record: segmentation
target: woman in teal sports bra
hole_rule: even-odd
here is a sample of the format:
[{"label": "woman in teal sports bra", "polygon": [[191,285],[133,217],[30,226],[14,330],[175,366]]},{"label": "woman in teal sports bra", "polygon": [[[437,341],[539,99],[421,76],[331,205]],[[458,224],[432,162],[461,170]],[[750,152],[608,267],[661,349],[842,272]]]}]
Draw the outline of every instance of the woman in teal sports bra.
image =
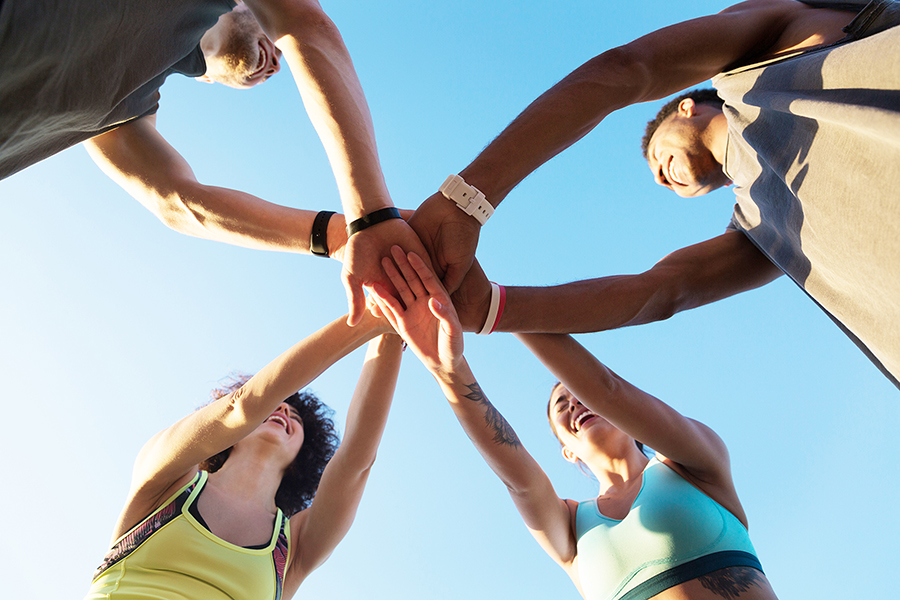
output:
[{"label": "woman in teal sports bra", "polygon": [[[400,364],[402,341],[383,318],[377,319],[367,312],[358,326],[350,328],[342,317],[296,344],[240,386],[155,435],[141,450],[135,463],[129,495],[113,532],[111,549],[97,571],[86,599],[139,600],[279,600],[292,597],[305,578],[325,561],[352,525],[386,422]],[[339,359],[371,339],[365,363],[348,411],[345,437],[339,448],[328,409],[308,392],[298,392]]]},{"label": "woman in teal sports bra", "polygon": [[[600,495],[582,503],[558,498],[546,474],[522,447],[514,431],[483,393],[464,358],[462,328],[447,293],[419,257],[396,248],[383,264],[399,294],[403,305],[376,285],[375,297],[383,313],[437,380],[468,437],[506,486],[528,529],[545,551],[563,568],[586,600],[645,600],[651,598],[677,600],[772,600],[776,598],[747,535],[746,518],[734,488],[726,446],[709,427],[683,416],[664,403],[619,378],[567,334],[519,334],[520,338],[560,380],[551,395],[547,414],[567,460],[584,464],[598,478]],[[637,440],[659,451],[656,457],[649,460]]]}]

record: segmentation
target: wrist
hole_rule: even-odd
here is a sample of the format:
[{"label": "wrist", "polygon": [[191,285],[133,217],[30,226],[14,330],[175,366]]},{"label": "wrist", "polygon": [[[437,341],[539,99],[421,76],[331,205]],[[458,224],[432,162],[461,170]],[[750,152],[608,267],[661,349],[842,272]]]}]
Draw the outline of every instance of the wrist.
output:
[{"label": "wrist", "polygon": [[337,213],[330,218],[327,229],[327,234],[329,253],[329,257],[341,261],[348,240],[346,230],[346,220],[343,214]]},{"label": "wrist", "polygon": [[455,203],[459,209],[474,219],[482,227],[493,214],[494,208],[481,190],[470,184],[461,176],[450,174],[440,187],[439,191],[446,199]]},{"label": "wrist", "polygon": [[460,356],[453,364],[438,368],[433,370],[432,373],[437,382],[446,389],[451,390],[455,393],[469,385],[475,380],[474,376],[464,356]]},{"label": "wrist", "polygon": [[496,209],[511,189],[500,184],[500,182],[505,171],[502,165],[498,168],[494,169],[479,158],[479,164],[472,163],[461,171],[460,170],[459,175],[464,178],[466,182],[482,191],[490,204]]},{"label": "wrist", "polygon": [[399,210],[391,206],[374,211],[363,216],[348,223],[346,227],[346,231],[348,239],[359,232],[389,220],[402,220]]},{"label": "wrist", "polygon": [[478,333],[480,335],[487,335],[496,330],[505,308],[506,300],[506,292],[505,287],[490,281],[491,288],[491,292],[487,312],[482,326]]}]

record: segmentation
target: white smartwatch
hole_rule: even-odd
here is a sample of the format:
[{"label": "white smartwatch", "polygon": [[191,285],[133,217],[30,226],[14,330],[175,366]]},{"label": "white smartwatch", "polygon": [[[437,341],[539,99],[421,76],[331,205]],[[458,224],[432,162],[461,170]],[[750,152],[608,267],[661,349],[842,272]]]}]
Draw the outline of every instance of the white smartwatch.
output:
[{"label": "white smartwatch", "polygon": [[484,194],[476,188],[467,184],[461,176],[452,173],[438,189],[446,198],[455,202],[461,210],[473,217],[483,226],[494,212],[494,208],[486,199]]}]

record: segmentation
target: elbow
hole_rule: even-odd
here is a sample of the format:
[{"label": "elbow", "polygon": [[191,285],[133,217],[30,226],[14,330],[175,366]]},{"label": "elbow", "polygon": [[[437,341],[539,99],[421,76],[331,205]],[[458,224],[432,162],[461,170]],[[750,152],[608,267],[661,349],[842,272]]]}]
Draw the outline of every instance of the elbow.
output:
[{"label": "elbow", "polygon": [[296,43],[305,45],[313,44],[320,39],[332,39],[341,38],[338,28],[317,2],[294,2],[285,7],[281,18],[272,22],[272,39],[276,41],[292,40]]},{"label": "elbow", "polygon": [[633,104],[651,99],[653,81],[651,75],[651,71],[642,56],[628,45],[611,49],[586,62],[586,74],[595,84],[612,93],[603,96],[615,100],[610,108],[610,112]]},{"label": "elbow", "polygon": [[206,212],[203,208],[203,203],[200,199],[201,191],[193,188],[189,190],[179,190],[161,194],[153,194],[142,202],[165,226],[180,233],[200,237],[206,237],[207,223]]},{"label": "elbow", "polygon": [[644,299],[639,303],[639,308],[625,325],[639,325],[666,320],[688,307],[688,293],[675,274],[671,273],[667,268],[657,265],[635,278],[638,296]]}]

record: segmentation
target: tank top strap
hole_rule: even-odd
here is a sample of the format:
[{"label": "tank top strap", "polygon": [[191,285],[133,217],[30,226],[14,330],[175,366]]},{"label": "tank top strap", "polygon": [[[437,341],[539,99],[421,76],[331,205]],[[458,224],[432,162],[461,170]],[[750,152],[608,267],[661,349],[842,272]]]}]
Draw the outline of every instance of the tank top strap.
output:
[{"label": "tank top strap", "polygon": [[207,472],[201,471],[187,484],[169,498],[166,503],[152,513],[116,542],[104,558],[101,564],[94,573],[94,579],[119,561],[126,557],[157,531],[182,513],[184,506],[194,500],[205,483]]}]

